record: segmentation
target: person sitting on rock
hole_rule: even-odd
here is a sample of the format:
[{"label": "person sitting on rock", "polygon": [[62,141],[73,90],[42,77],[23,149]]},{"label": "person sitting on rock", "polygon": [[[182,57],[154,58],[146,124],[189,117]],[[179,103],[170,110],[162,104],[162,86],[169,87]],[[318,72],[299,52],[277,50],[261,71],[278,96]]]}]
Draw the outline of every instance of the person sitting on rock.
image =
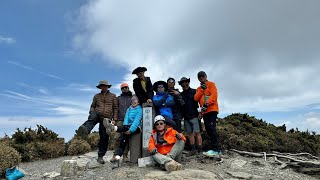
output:
[{"label": "person sitting on rock", "polygon": [[173,120],[173,115],[171,107],[174,105],[174,100],[172,96],[168,93],[166,92],[168,88],[167,83],[164,81],[158,81],[153,84],[153,89],[156,93],[157,94],[153,96],[153,103],[155,107],[156,113],[158,115],[162,115],[165,119],[167,123],[167,125],[169,125],[175,129],[176,129],[176,124]]},{"label": "person sitting on rock", "polygon": [[148,150],[151,154],[153,159],[159,164],[165,168],[168,172],[174,171],[182,169],[182,164],[178,163],[175,159],[177,159],[181,154],[184,148],[185,143],[186,139],[182,133],[178,133],[177,131],[170,127],[167,127],[165,118],[161,115],[157,115],[154,119],[154,127],[150,137]]},{"label": "person sitting on rock", "polygon": [[106,118],[103,121],[103,125],[105,126],[107,134],[111,135],[111,132],[117,132],[121,133],[121,139],[119,147],[115,150],[114,154],[115,158],[114,162],[119,162],[120,158],[123,154],[125,150],[126,146],[128,146],[128,144],[132,135],[135,134],[140,133],[141,131],[142,108],[139,104],[139,100],[137,96],[133,95],[131,99],[131,105],[127,110],[124,119],[123,126],[116,126],[112,124],[110,120]]}]

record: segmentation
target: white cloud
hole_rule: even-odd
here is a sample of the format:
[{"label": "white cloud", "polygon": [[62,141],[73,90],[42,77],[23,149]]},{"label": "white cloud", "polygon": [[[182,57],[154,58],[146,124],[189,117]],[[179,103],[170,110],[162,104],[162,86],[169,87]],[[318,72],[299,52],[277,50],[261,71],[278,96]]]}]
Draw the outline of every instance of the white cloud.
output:
[{"label": "white cloud", "polygon": [[261,111],[289,111],[309,104],[318,103],[320,98],[318,91],[320,87],[320,81],[317,77],[319,68],[320,36],[317,35],[320,30],[318,19],[320,12],[316,7],[320,6],[320,1],[311,1],[307,3],[297,0],[271,1],[262,2],[246,0],[237,2],[233,1],[165,1],[153,2],[142,0],[127,2],[115,0],[98,0],[90,2],[81,8],[77,22],[81,22],[77,26],[78,32],[74,38],[75,48],[86,54],[100,54],[110,64],[126,67],[130,73],[124,75],[124,80],[131,83],[134,77],[131,72],[136,66],[146,66],[149,70],[145,73],[150,76],[153,81],[162,79],[166,80],[169,76],[175,77],[178,81],[182,76],[191,77],[192,88],[199,85],[195,74],[200,70],[206,70],[209,80],[215,81],[219,92],[219,100],[222,113]]},{"label": "white cloud", "polygon": [[99,88],[98,90],[95,86],[91,86],[86,84],[73,83],[71,83],[65,87],[63,87],[63,89],[77,91],[88,92],[93,93],[97,93],[99,92]]},{"label": "white cloud", "polygon": [[306,114],[305,117],[306,117],[305,122],[307,125],[308,126],[312,127],[313,128],[318,128],[320,131],[320,113],[316,112],[310,112]]},{"label": "white cloud", "polygon": [[12,37],[8,37],[2,36],[0,34],[0,45],[1,43],[8,44],[12,44],[16,43],[16,39]]},{"label": "white cloud", "polygon": [[49,110],[52,110],[56,112],[55,114],[60,115],[88,115],[88,110],[82,110],[78,108],[67,107],[59,106],[60,107],[56,107]]}]

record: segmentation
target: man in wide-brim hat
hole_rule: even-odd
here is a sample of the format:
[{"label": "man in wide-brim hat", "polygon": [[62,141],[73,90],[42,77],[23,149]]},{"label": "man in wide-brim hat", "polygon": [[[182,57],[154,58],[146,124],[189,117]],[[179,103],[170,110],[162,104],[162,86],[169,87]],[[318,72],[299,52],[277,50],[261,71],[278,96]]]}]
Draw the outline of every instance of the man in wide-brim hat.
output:
[{"label": "man in wide-brim hat", "polygon": [[138,73],[147,71],[147,68],[143,67],[137,67],[137,68],[133,70],[132,74],[138,74]]},{"label": "man in wide-brim hat", "polygon": [[164,81],[158,81],[153,84],[153,89],[156,93],[158,91],[158,87],[159,85],[163,85],[164,89],[164,91],[167,91],[168,87],[167,83]]},{"label": "man in wide-brim hat", "polygon": [[140,105],[141,105],[146,102],[151,103],[154,94],[153,92],[152,83],[150,77],[146,77],[144,74],[146,70],[147,72],[147,68],[143,67],[137,67],[137,68],[133,70],[132,74],[136,74],[137,76],[138,77],[133,80],[133,86],[135,93],[139,99],[140,101]]},{"label": "man in wide-brim hat", "polygon": [[184,81],[185,82],[190,83],[190,78],[182,77],[180,81],[178,81],[179,85],[182,85]]},{"label": "man in wide-brim hat", "polygon": [[98,146],[99,150],[98,151],[98,160],[97,158],[98,163],[103,164],[106,162],[103,160],[103,156],[106,154],[108,146],[109,135],[107,134],[106,129],[103,125],[103,119],[106,118],[113,121],[117,121],[118,108],[118,104],[117,100],[116,95],[112,93],[108,90],[112,85],[107,82],[109,81],[103,80],[102,79],[96,87],[102,90],[101,91],[101,92],[95,95],[92,102],[89,113],[88,120],[79,127],[77,131],[77,135],[80,137],[85,138],[95,126],[98,122],[99,124],[99,134],[100,138]]},{"label": "man in wide-brim hat", "polygon": [[107,86],[105,87],[109,88],[113,85],[107,83],[109,82],[105,80],[101,80],[97,86],[96,87],[100,89],[102,89],[102,86]]}]

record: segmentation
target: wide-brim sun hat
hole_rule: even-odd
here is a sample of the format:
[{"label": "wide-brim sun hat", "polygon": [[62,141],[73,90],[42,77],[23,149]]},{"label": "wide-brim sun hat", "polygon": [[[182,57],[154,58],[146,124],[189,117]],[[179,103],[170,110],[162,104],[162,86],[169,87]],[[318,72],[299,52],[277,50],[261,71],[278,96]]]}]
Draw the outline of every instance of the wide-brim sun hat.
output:
[{"label": "wide-brim sun hat", "polygon": [[158,81],[153,84],[153,89],[156,93],[157,92],[158,86],[162,84],[164,87],[165,91],[167,91],[168,87],[167,83],[164,81]]},{"label": "wide-brim sun hat", "polygon": [[133,70],[132,74],[138,74],[139,72],[143,72],[147,71],[147,68],[145,67],[137,67],[137,68]]},{"label": "wide-brim sun hat", "polygon": [[100,89],[102,84],[103,85],[104,85],[108,87],[109,89],[112,85],[108,83],[109,82],[105,80],[101,80],[100,82],[99,80],[99,85],[95,86]]},{"label": "wide-brim sun hat", "polygon": [[178,82],[180,86],[183,82],[187,82],[190,83],[190,78],[183,77],[179,80],[181,81],[178,81]]}]

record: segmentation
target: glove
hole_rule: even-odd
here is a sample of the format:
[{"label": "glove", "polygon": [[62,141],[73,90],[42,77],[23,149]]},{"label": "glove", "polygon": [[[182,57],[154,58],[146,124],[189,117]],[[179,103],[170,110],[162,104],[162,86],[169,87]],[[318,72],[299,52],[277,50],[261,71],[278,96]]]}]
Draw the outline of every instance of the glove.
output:
[{"label": "glove", "polygon": [[150,153],[152,154],[150,155],[155,155],[157,153],[157,149],[155,148],[153,149],[152,149]]},{"label": "glove", "polygon": [[200,86],[204,91],[207,87],[205,83],[201,83],[201,86]]},{"label": "glove", "polygon": [[201,107],[201,111],[206,111],[208,107],[208,104],[206,103]]},{"label": "glove", "polygon": [[181,137],[180,133],[178,133],[174,136],[179,140],[182,140],[182,135]]}]

